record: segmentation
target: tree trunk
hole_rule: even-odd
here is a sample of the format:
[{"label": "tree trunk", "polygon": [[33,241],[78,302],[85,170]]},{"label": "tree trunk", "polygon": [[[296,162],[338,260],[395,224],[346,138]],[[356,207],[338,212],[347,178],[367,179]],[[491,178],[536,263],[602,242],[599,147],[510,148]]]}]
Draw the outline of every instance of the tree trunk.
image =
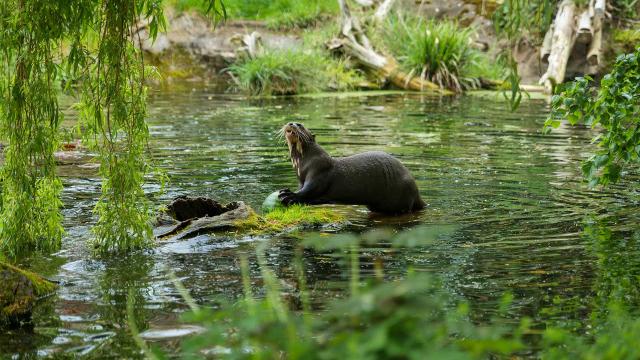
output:
[{"label": "tree trunk", "polygon": [[546,33],[543,42],[540,53],[540,58],[543,63],[548,64],[548,60],[551,50],[553,31],[553,25],[551,25],[549,29]]},{"label": "tree trunk", "polygon": [[583,44],[587,44],[591,43],[593,36],[593,31],[591,11],[588,9],[582,12],[579,18],[578,23],[578,30],[577,35],[576,42]]},{"label": "tree trunk", "polygon": [[546,73],[540,78],[540,84],[545,86],[546,92],[551,94],[555,85],[563,82],[565,76],[567,64],[569,58],[575,42],[576,34],[574,28],[576,7],[572,0],[564,0],[560,5],[558,13],[554,21],[554,29],[552,39],[551,51],[548,59],[549,63]]},{"label": "tree trunk", "polygon": [[593,67],[599,66],[602,52],[602,35],[603,21],[606,5],[606,0],[592,0],[590,4],[590,10],[593,14],[593,22],[594,34],[587,55],[587,62]]}]

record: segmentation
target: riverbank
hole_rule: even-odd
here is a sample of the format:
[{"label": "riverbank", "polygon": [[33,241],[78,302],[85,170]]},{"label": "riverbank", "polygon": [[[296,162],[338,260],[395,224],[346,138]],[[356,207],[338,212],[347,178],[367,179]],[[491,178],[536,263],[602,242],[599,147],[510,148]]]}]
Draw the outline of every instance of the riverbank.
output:
[{"label": "riverbank", "polygon": [[[141,44],[151,64],[158,66],[160,76],[153,80],[157,87],[188,83],[212,86],[221,91],[238,91],[263,95],[294,94],[330,91],[374,90],[398,88],[398,84],[363,66],[351,56],[332,53],[330,43],[339,33],[340,18],[334,9],[319,11],[310,20],[282,22],[281,17],[254,19],[231,18],[216,22],[202,14],[204,10],[193,4],[177,1],[165,11],[168,23],[167,32],[160,34],[154,43],[144,40]],[[463,33],[461,43],[457,58],[472,58],[465,69],[463,65],[445,68],[442,73],[456,73],[453,83],[444,80],[444,87],[448,88],[464,80],[463,89],[485,88],[496,89],[506,74],[507,66],[502,55],[512,44],[497,35],[493,12],[501,9],[495,5],[491,6],[476,1],[460,2],[435,1],[425,4],[401,3],[400,13],[416,13],[417,18],[438,21],[452,21],[452,28],[435,35],[436,43],[452,33]],[[428,38],[420,40],[411,28],[420,24],[413,25],[402,19],[399,27],[384,23],[381,30],[369,31],[371,39],[383,53],[400,60],[399,69],[407,72],[407,79],[423,77],[427,68],[419,64],[411,66],[410,58],[425,51],[430,58],[437,58],[445,55],[429,52]],[[541,33],[524,32],[513,48],[513,59],[517,62],[520,81],[529,90],[534,89],[547,68],[540,56]],[[634,30],[616,30],[630,26],[618,24],[605,53],[605,59],[597,69],[589,67],[590,74],[598,74],[606,70],[609,60],[628,47],[629,38],[635,34]],[[582,59],[569,60],[567,71],[568,78],[582,75],[586,65]],[[414,41],[426,41],[426,48],[406,46],[394,49],[397,44],[405,44]],[[146,26],[141,25],[138,34],[144,39],[148,37]],[[246,52],[252,47],[261,47],[259,56]],[[358,16],[366,17],[366,10],[355,9]],[[402,41],[400,31],[408,30],[407,39]],[[283,16],[287,20],[292,16],[285,12]],[[254,41],[254,45],[248,46],[245,41]],[[438,31],[427,27],[427,33]],[[248,14],[236,10],[234,14]]]}]

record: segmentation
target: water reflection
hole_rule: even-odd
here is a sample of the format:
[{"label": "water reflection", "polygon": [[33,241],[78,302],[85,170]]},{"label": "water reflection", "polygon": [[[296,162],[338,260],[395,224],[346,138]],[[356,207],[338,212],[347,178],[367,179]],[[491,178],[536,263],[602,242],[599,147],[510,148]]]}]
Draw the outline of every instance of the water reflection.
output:
[{"label": "water reflection", "polygon": [[597,258],[595,270],[595,279],[593,288],[594,298],[594,308],[590,318],[597,323],[606,319],[610,311],[610,305],[621,306],[625,312],[636,313],[640,307],[640,256],[640,231],[617,231],[608,226],[609,221],[589,219],[591,220],[585,228],[585,236],[588,240],[592,251]]}]

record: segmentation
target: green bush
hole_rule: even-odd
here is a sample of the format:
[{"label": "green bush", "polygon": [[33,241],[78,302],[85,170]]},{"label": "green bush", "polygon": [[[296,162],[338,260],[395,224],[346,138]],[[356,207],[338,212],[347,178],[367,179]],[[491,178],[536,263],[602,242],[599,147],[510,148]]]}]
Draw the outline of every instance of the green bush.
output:
[{"label": "green bush", "polygon": [[498,66],[490,62],[485,55],[471,46],[472,28],[460,28],[456,23],[447,21],[427,21],[411,16],[398,16],[389,18],[382,30],[382,38],[385,45],[396,58],[405,71],[418,75],[443,87],[456,91],[460,91],[478,86],[478,77],[493,77],[503,72]]}]

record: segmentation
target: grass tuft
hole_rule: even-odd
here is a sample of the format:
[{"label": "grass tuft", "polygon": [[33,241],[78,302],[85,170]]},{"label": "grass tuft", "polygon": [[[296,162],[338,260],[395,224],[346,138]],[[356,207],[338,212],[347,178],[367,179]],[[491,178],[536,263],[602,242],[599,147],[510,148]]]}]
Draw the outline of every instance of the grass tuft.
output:
[{"label": "grass tuft", "polygon": [[234,75],[237,85],[240,89],[255,95],[288,95],[320,91],[323,72],[318,72],[317,69],[323,69],[324,65],[318,57],[299,51],[283,51],[267,50],[264,54],[258,57],[241,59],[228,68],[229,72]]},{"label": "grass tuft", "polygon": [[351,90],[364,79],[357,70],[349,69],[343,61],[329,58],[326,54],[312,50],[267,50],[260,57],[240,59],[229,67],[228,71],[232,74],[239,89],[254,95],[291,95],[318,92],[326,90]]},{"label": "grass tuft", "polygon": [[474,32],[472,28],[461,28],[456,23],[449,21],[428,21],[412,16],[407,15],[391,17],[387,22],[382,30],[382,41],[399,62],[405,71],[420,76],[445,88],[460,92],[465,89],[478,87],[478,78],[487,75],[492,77],[501,73],[501,69],[490,62],[487,56],[471,46],[471,39]]}]

